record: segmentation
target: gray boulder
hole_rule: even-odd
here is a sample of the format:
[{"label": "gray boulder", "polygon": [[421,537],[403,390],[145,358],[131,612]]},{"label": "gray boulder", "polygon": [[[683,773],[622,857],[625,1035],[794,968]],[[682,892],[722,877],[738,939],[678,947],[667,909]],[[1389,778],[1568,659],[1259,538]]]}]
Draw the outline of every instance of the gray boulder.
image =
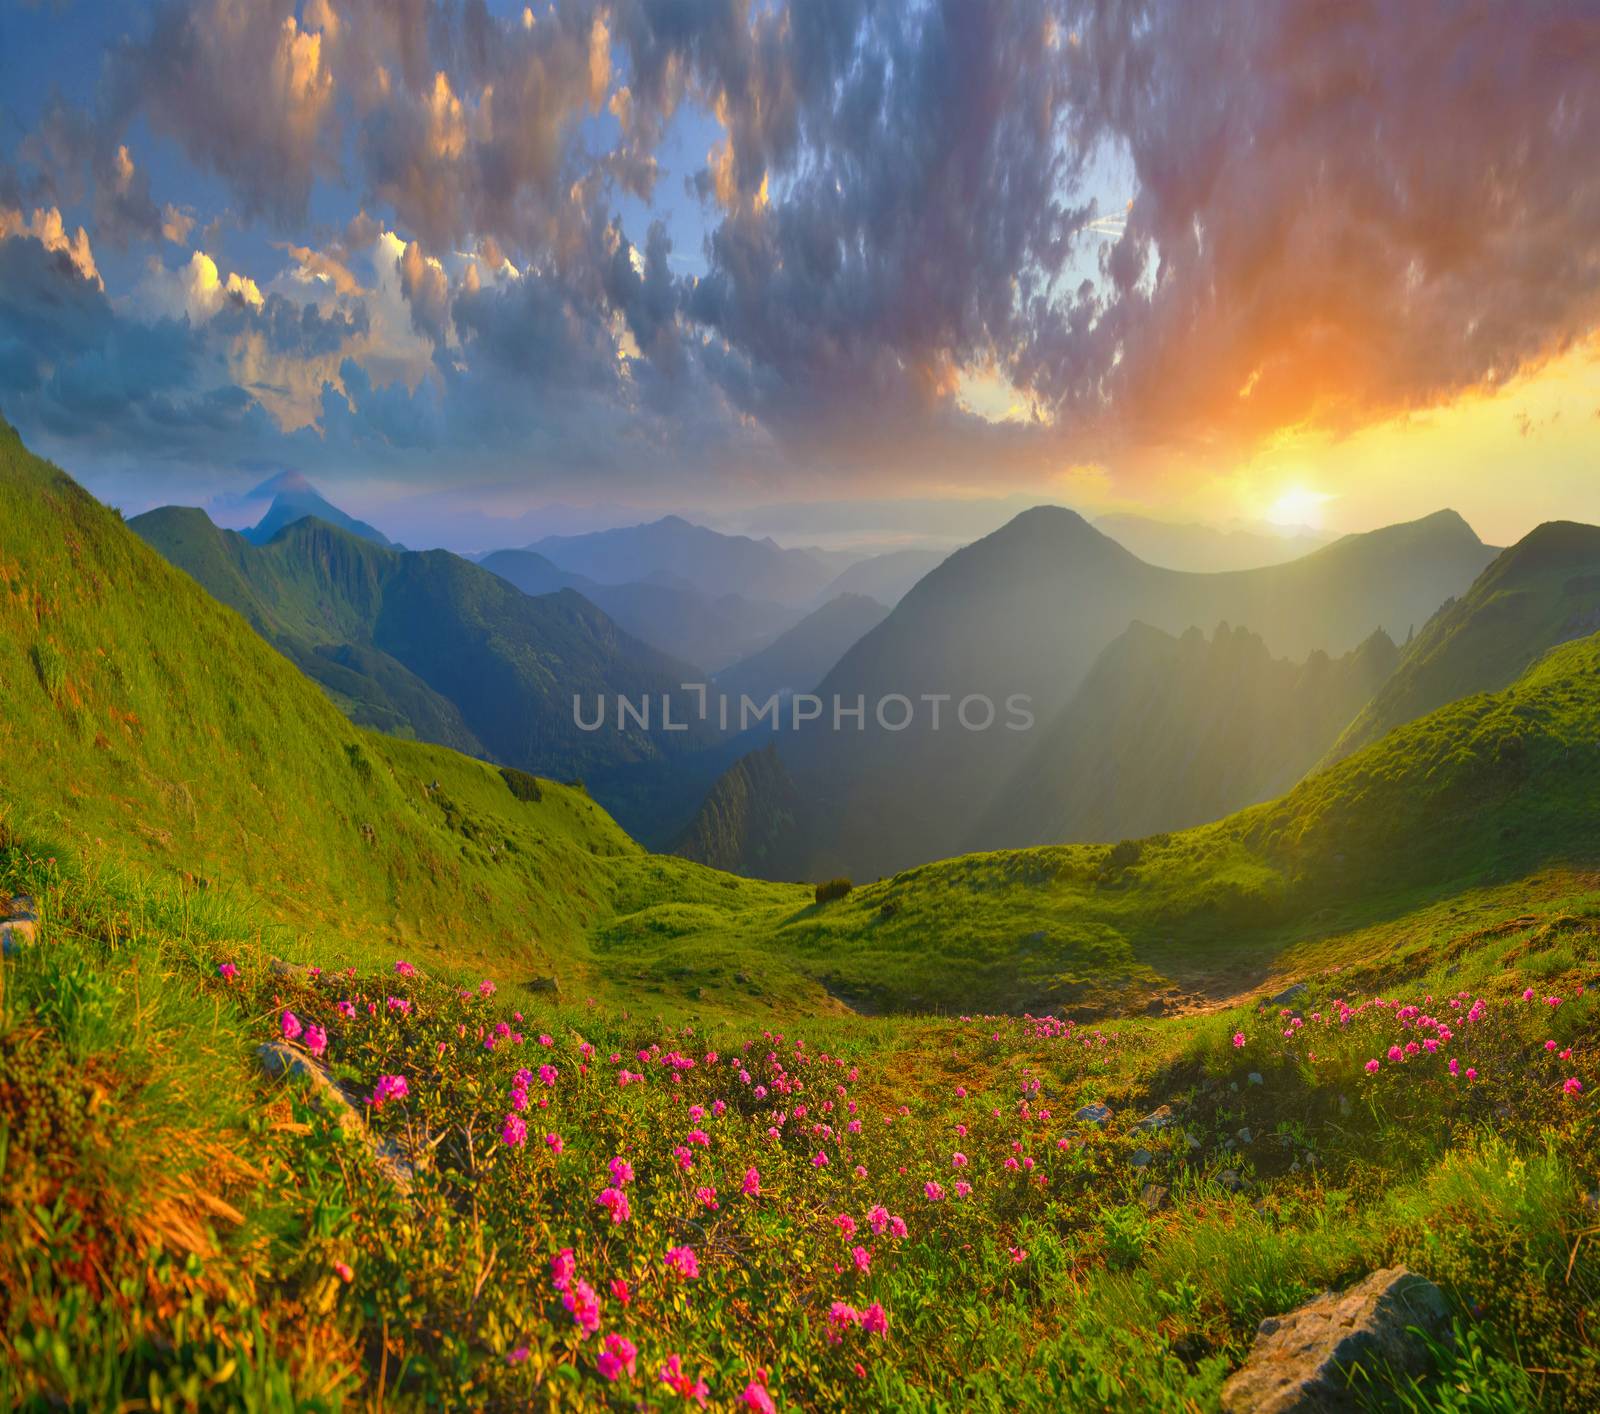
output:
[{"label": "gray boulder", "polygon": [[389,1140],[373,1135],[366,1123],[356,1099],[330,1075],[326,1068],[306,1052],[286,1041],[272,1041],[258,1046],[257,1055],[263,1070],[274,1078],[299,1078],[307,1083],[313,1103],[343,1131],[365,1144],[380,1172],[401,1192],[409,1192],[415,1179],[415,1169],[398,1147]]},{"label": "gray boulder", "polygon": [[1221,1401],[1225,1414],[1330,1414],[1364,1407],[1351,1383],[1351,1371],[1358,1366],[1368,1377],[1388,1380],[1421,1373],[1427,1368],[1427,1348],[1418,1330],[1437,1336],[1448,1329],[1449,1310],[1442,1292],[1430,1281],[1401,1267],[1379,1269],[1346,1291],[1324,1293],[1289,1313],[1263,1320],[1245,1364],[1224,1384]]},{"label": "gray boulder", "polygon": [[1108,1106],[1098,1103],[1092,1103],[1082,1107],[1074,1113],[1073,1118],[1081,1123],[1091,1124],[1103,1128],[1110,1120],[1112,1112]]}]

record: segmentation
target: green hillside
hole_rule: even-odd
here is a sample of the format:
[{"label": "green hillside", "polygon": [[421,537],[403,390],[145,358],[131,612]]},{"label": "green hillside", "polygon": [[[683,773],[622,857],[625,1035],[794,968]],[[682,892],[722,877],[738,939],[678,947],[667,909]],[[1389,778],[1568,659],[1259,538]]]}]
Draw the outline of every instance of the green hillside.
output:
[{"label": "green hillside", "polygon": [[[651,900],[658,885],[714,932],[731,908],[775,908],[799,893],[711,876],[690,863],[647,858],[583,790],[540,779],[536,798],[519,798],[497,768],[449,751],[360,729],[239,617],[170,565],[64,474],[28,454],[9,428],[0,443],[0,680],[8,685],[0,723],[0,807],[13,830],[28,828],[96,868],[132,866],[176,887],[250,899],[280,923],[285,944],[329,932],[484,967],[503,977],[550,975],[579,981],[594,968],[585,941],[599,922]],[[360,551],[353,568],[389,553],[329,531],[329,546]]]},{"label": "green hillside", "polygon": [[1505,882],[1549,865],[1589,866],[1600,854],[1600,637],[1561,648],[1506,691],[1453,703],[1268,803],[1200,828],[1134,843],[1050,847],[969,855],[914,867],[823,906],[794,885],[762,885],[636,848],[583,791],[544,782],[524,800],[491,765],[357,728],[240,619],[155,555],[109,512],[7,435],[2,489],[7,538],[3,564],[5,681],[15,685],[0,721],[0,752],[30,765],[1,786],[14,827],[37,831],[91,865],[122,860],[175,884],[193,879],[265,906],[292,942],[330,932],[482,967],[503,978],[546,976],[613,995],[651,995],[667,1007],[834,1006],[913,1011],[1053,1005],[1122,1010],[1172,987],[1215,993],[1261,981],[1307,948],[1358,949],[1365,930],[1428,908],[1451,891]]},{"label": "green hillside", "polygon": [[974,839],[1013,845],[1138,837],[1210,821],[1281,793],[1304,775],[1392,671],[1399,653],[1382,630],[1340,659],[1316,652],[1300,663],[1272,657],[1261,639],[1244,628],[1219,627],[1209,639],[1197,628],[1179,637],[1136,623],[1101,655],[1065,711],[1039,731],[1040,741],[974,829]]},{"label": "green hillside", "polygon": [[1505,687],[1550,647],[1600,630],[1600,528],[1566,521],[1543,524],[1496,558],[1463,596],[1445,605],[1406,648],[1396,671],[1343,733],[1328,758],[1341,759],[1395,727],[1466,695]]},{"label": "green hillside", "polygon": [[573,696],[581,695],[592,718],[597,699],[658,697],[694,675],[693,670],[622,633],[600,610],[572,590],[530,598],[490,572],[447,552],[409,552],[383,547],[311,517],[295,522],[260,547],[213,524],[198,510],[167,508],[136,517],[129,526],[219,599],[240,611],[260,632],[332,692],[358,722],[486,755],[522,769],[567,779],[704,745],[709,734],[696,722],[685,733],[651,733],[636,725],[585,732],[574,723]]}]

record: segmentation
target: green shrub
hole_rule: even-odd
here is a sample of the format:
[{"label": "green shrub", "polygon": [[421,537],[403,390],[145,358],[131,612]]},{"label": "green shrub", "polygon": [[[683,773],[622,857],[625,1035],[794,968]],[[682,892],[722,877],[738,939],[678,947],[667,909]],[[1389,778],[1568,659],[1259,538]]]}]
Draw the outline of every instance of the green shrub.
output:
[{"label": "green shrub", "polygon": [[499,773],[513,796],[519,801],[537,803],[542,799],[542,792],[537,778],[526,772],[510,767],[501,767]]},{"label": "green shrub", "polygon": [[848,878],[840,877],[816,884],[815,899],[818,904],[825,904],[845,897],[853,890],[853,884]]}]

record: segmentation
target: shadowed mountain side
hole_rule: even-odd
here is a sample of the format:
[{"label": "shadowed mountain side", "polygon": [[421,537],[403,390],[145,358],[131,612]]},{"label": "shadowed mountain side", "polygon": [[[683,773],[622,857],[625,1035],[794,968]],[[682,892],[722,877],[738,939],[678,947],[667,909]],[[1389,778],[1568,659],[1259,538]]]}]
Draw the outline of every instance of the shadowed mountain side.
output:
[{"label": "shadowed mountain side", "polygon": [[358,720],[453,745],[472,746],[507,764],[557,777],[577,776],[625,761],[642,761],[706,746],[712,733],[695,723],[687,733],[649,732],[635,725],[584,732],[574,722],[573,695],[640,698],[674,691],[692,670],[624,634],[603,612],[572,590],[531,598],[485,569],[444,551],[406,552],[379,547],[315,519],[298,520],[261,547],[216,527],[199,511],[167,507],[133,519],[131,527],[349,704]]},{"label": "shadowed mountain side", "polygon": [[[947,694],[942,726],[934,730],[930,706],[905,731],[885,731],[869,717],[861,731],[816,724],[786,736],[780,749],[800,793],[817,811],[811,874],[840,871],[868,877],[953,852],[970,841],[970,823],[1020,767],[1033,745],[1031,731],[1011,729],[1006,699],[1026,696],[1037,724],[1047,723],[1064,708],[1097,655],[1136,619],[1175,635],[1197,624],[1246,623],[1273,655],[1300,659],[1318,649],[1341,656],[1382,627],[1400,638],[1471,583],[1493,554],[1452,511],[1341,540],[1294,562],[1253,570],[1201,576],[1146,565],[1071,511],[1041,506],[953,555],[919,582],[881,624],[846,653],[818,689],[825,698],[874,703],[896,694],[916,700]],[[951,709],[969,694],[994,703],[995,725],[977,732],[951,727]]]},{"label": "shadowed mountain side", "polygon": [[810,692],[853,644],[883,621],[889,611],[883,604],[861,595],[841,594],[786,631],[767,647],[715,675],[715,689],[735,700],[746,695],[758,703],[777,693]]},{"label": "shadowed mountain side", "polygon": [[1495,559],[1461,598],[1445,605],[1406,646],[1396,672],[1342,735],[1328,758],[1337,761],[1395,727],[1468,694],[1504,687],[1553,646],[1600,630],[1600,527],[1570,522],[1551,522],[1538,527]]},{"label": "shadowed mountain side", "polygon": [[1178,637],[1136,623],[1102,653],[1064,712],[1042,730],[1042,738],[972,833],[991,847],[1135,838],[1203,823],[1279,794],[1294,784],[1393,670],[1399,652],[1382,630],[1339,660],[1317,652],[1301,664],[1271,657],[1259,636],[1222,625],[1209,640],[1196,628]]}]

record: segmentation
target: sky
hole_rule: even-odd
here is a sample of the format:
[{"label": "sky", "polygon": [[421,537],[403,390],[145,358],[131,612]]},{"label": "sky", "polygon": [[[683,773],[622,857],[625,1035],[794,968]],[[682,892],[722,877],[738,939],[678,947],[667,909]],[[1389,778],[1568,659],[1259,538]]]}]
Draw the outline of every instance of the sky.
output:
[{"label": "sky", "polygon": [[99,495],[131,511],[170,501],[238,512],[250,487],[290,469],[405,542],[473,549],[669,511],[794,542],[950,542],[1040,501],[1229,525],[1262,522],[1353,531],[1454,507],[1491,543],[1509,543],[1543,519],[1600,519],[1600,10],[1595,0],[1097,2],[658,0],[511,5],[469,0],[47,0],[0,9],[0,414]]}]

